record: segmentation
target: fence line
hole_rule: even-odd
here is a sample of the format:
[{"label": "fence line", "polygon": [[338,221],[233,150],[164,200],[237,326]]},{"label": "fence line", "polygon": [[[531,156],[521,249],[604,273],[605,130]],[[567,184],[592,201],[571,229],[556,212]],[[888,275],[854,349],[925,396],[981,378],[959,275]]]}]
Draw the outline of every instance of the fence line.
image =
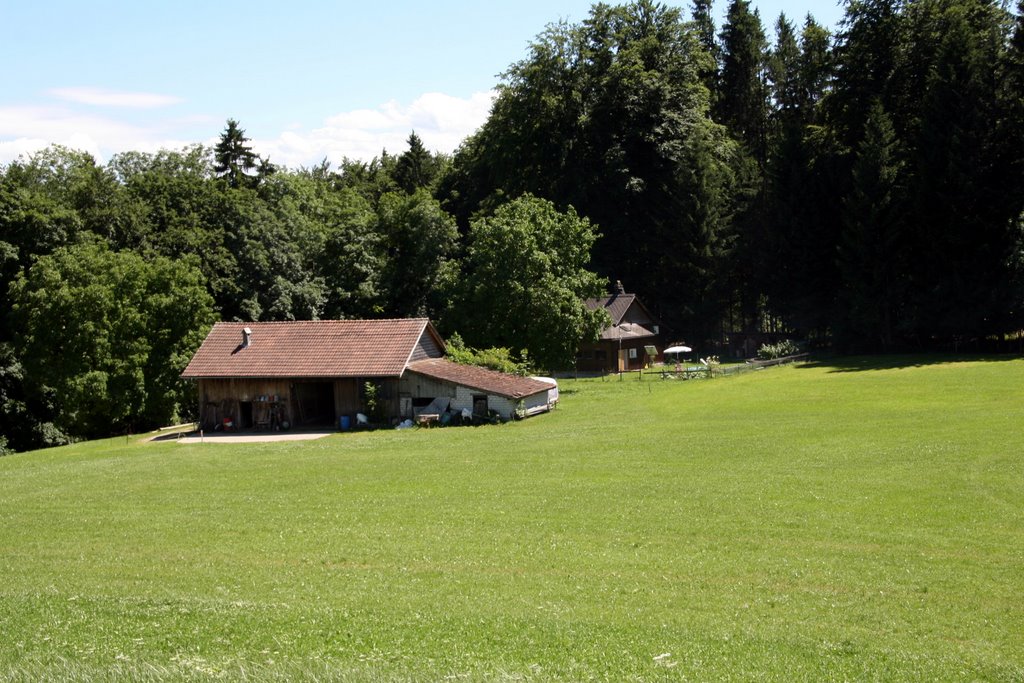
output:
[{"label": "fence line", "polygon": [[741,373],[773,366],[783,365],[807,360],[809,357],[809,353],[803,353],[767,360],[747,360],[744,365],[739,365],[720,367],[716,373],[725,376]]}]

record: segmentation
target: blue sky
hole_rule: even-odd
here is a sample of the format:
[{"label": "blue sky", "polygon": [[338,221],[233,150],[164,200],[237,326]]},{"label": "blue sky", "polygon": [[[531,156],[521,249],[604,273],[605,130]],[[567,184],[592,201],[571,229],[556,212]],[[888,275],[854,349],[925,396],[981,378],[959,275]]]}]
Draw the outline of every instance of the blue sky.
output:
[{"label": "blue sky", "polygon": [[[548,24],[563,18],[575,23],[588,16],[590,0],[518,0],[514,4],[440,0],[430,3],[399,1],[390,3],[235,0],[72,1],[68,0],[0,0],[0,63],[5,64],[0,82],[0,164],[54,142],[86,150],[103,162],[120,150],[150,151],[215,140],[229,116],[238,119],[259,152],[292,167],[345,157],[369,159],[384,149],[401,153],[410,130],[415,129],[429,148],[448,153],[485,120],[498,75],[525,54],[528,42]],[[753,0],[770,34],[780,10],[799,23],[809,10],[823,24],[836,25],[843,8],[831,0]],[[717,0],[719,28],[726,1]],[[689,14],[690,1],[675,4]]]}]

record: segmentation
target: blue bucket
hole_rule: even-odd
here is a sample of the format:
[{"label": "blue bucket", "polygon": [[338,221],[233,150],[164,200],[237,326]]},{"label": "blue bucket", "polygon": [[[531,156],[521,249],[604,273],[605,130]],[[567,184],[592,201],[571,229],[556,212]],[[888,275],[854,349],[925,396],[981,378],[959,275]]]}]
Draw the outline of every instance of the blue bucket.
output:
[{"label": "blue bucket", "polygon": [[351,425],[351,419],[349,415],[340,416],[339,425],[341,430],[346,431],[350,429]]}]

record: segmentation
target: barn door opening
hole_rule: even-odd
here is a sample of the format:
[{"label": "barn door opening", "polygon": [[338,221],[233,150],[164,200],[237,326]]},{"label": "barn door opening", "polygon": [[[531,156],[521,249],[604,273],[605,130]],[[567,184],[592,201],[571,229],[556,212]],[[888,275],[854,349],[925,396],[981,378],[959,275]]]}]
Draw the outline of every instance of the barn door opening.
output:
[{"label": "barn door opening", "polygon": [[239,422],[237,426],[240,429],[250,429],[253,425],[253,403],[250,401],[239,401]]},{"label": "barn door opening", "polygon": [[335,418],[334,387],[332,382],[297,382],[294,386],[294,394],[297,424],[310,426],[319,425],[333,425]]}]

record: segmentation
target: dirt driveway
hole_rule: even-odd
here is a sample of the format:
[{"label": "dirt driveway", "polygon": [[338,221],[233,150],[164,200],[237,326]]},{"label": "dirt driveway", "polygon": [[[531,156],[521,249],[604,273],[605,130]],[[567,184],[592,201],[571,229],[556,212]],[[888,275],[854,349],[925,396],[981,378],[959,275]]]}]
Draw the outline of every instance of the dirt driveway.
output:
[{"label": "dirt driveway", "polygon": [[174,441],[181,444],[193,444],[206,443],[229,444],[286,441],[298,441],[319,439],[338,432],[333,429],[318,430],[271,431],[259,432],[252,431],[227,433],[223,432],[204,433],[202,436],[197,432],[165,434],[154,437],[152,441]]}]

